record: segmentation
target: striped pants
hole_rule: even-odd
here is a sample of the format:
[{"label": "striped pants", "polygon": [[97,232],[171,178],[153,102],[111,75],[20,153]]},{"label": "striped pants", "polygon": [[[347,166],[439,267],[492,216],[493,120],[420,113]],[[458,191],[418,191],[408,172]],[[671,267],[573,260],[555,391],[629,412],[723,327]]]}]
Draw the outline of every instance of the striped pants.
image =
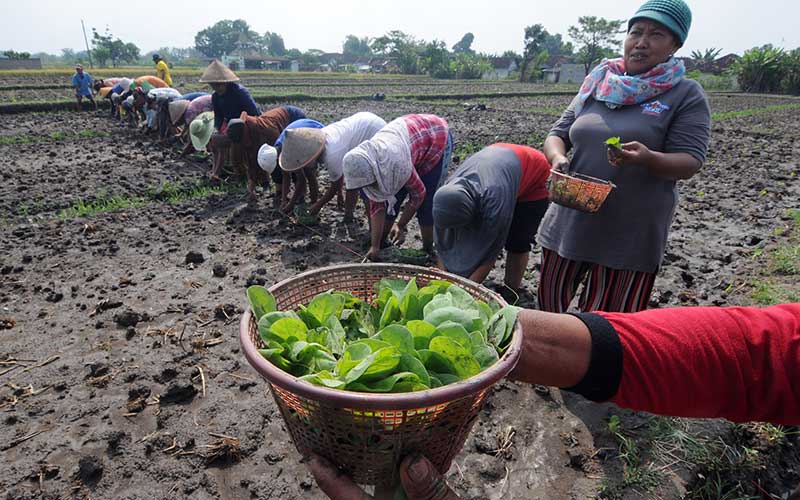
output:
[{"label": "striped pants", "polygon": [[646,309],[654,284],[656,273],[612,269],[598,264],[570,260],[562,257],[555,252],[546,248],[542,248],[542,260],[538,293],[538,308],[543,311],[561,313],[567,311],[580,284],[584,283],[584,288],[579,300],[579,309],[585,312],[594,311],[617,312],[634,312]]}]

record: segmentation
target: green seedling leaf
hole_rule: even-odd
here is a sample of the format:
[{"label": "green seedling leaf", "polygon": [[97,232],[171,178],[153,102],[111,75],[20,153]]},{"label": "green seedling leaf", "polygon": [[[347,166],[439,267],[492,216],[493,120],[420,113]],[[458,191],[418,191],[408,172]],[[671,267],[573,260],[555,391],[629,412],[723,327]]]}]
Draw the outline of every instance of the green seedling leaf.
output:
[{"label": "green seedling leaf", "polygon": [[266,314],[258,321],[258,330],[262,340],[266,344],[275,337],[270,333],[270,329],[273,324],[279,320],[285,318],[296,318],[296,315],[292,312],[283,312],[275,311]]},{"label": "green seedling leaf", "polygon": [[276,301],[270,292],[262,286],[254,285],[247,288],[247,294],[250,305],[257,322],[266,314],[275,311],[276,311]]},{"label": "green seedling leaf", "polygon": [[343,353],[345,345],[346,333],[341,323],[335,315],[329,317],[326,325],[330,333],[329,334],[328,342],[326,344],[332,353],[339,356]]},{"label": "green seedling leaf", "polygon": [[401,319],[401,313],[398,300],[394,295],[388,301],[380,317],[379,325],[379,329],[383,329],[384,327]]},{"label": "green seedling leaf", "polygon": [[299,379],[313,384],[335,389],[341,389],[345,387],[345,382],[336,378],[328,371],[321,371],[321,372],[300,377]]},{"label": "green seedling leaf", "polygon": [[336,372],[340,378],[348,375],[350,371],[362,361],[372,354],[372,349],[366,344],[359,342],[347,346],[341,358],[337,363]]},{"label": "green seedling leaf", "polygon": [[436,327],[422,320],[413,320],[406,323],[406,326],[413,336],[414,342],[414,348],[417,350],[428,348],[430,340],[436,329]]},{"label": "green seedling leaf", "polygon": [[321,327],[324,324],[306,307],[302,305],[298,309],[297,314],[302,321],[306,324],[309,329],[313,329]]},{"label": "green seedling leaf", "polygon": [[470,334],[471,340],[472,355],[478,362],[482,370],[483,370],[491,366],[499,360],[499,356],[496,349],[487,343],[481,332],[476,331]]},{"label": "green seedling leaf", "polygon": [[401,382],[412,383],[416,383],[422,385],[427,389],[427,385],[421,383],[417,375],[411,372],[399,372],[382,379],[369,383],[364,383],[356,382],[349,384],[346,389],[361,392],[366,392],[383,393],[392,392],[396,385]]},{"label": "green seedling leaf", "polygon": [[452,365],[454,369],[454,374],[463,380],[472,376],[480,372],[481,368],[479,363],[473,356],[470,350],[450,338],[440,336],[432,339],[430,343],[430,350],[439,354],[446,358]]},{"label": "green seedling leaf", "polygon": [[479,307],[477,301],[467,292],[461,288],[456,286],[452,286],[447,289],[447,293],[452,297],[452,305],[461,309],[479,312]]},{"label": "green seedling leaf", "polygon": [[379,380],[388,376],[394,372],[398,365],[400,360],[401,354],[395,347],[389,346],[372,353],[363,359],[355,366],[350,369],[344,377],[345,382],[349,384],[356,381],[367,382]]},{"label": "green seedling leaf", "polygon": [[491,344],[500,352],[504,351],[511,339],[517,316],[521,308],[514,306],[507,306],[496,313],[490,321],[487,331],[487,341]]},{"label": "green seedling leaf", "polygon": [[431,310],[430,314],[426,314],[424,319],[432,325],[437,326],[446,321],[451,321],[460,324],[466,329],[472,329],[473,327],[474,320],[479,319],[479,314],[475,311],[467,311],[451,306]]},{"label": "green seedling leaf", "polygon": [[472,349],[472,344],[470,335],[467,331],[461,324],[450,321],[445,321],[437,327],[436,332],[432,335],[432,339],[439,336],[445,336],[459,343],[466,349]]},{"label": "green seedling leaf", "polygon": [[314,315],[321,325],[325,325],[329,317],[336,316],[340,309],[342,299],[333,295],[329,292],[318,295],[312,299],[308,306],[308,312]]},{"label": "green seedling leaf", "polygon": [[297,340],[306,340],[308,329],[303,321],[298,319],[289,317],[280,319],[270,326],[269,333],[276,337],[279,342],[290,343]]},{"label": "green seedling leaf", "polygon": [[428,349],[418,350],[419,358],[429,373],[440,373],[455,374],[455,369],[451,362],[444,356],[437,352]]},{"label": "green seedling leaf", "polygon": [[413,355],[406,353],[402,353],[398,367],[398,370],[405,372],[411,372],[417,375],[421,383],[429,387],[430,387],[430,376],[422,361]]},{"label": "green seedling leaf", "polygon": [[388,343],[396,347],[399,351],[404,353],[413,354],[415,349],[414,344],[414,337],[408,328],[398,324],[394,324],[386,327],[376,334],[374,338]]},{"label": "green seedling leaf", "polygon": [[282,370],[295,376],[302,376],[307,374],[307,367],[297,364],[292,363],[286,359],[274,349],[263,349],[258,352],[273,364]]},{"label": "green seedling leaf", "polygon": [[435,373],[431,372],[431,377],[434,377],[438,379],[442,386],[448,385],[450,384],[459,382],[461,379],[456,375],[448,373]]},{"label": "green seedling leaf", "polygon": [[622,150],[622,145],[621,138],[619,137],[609,137],[605,142],[606,145],[613,148],[620,150]]}]

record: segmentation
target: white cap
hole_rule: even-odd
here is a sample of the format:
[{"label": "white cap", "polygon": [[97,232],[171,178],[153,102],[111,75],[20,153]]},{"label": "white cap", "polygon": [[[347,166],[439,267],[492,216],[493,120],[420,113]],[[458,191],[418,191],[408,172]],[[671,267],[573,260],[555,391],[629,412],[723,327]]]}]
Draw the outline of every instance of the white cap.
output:
[{"label": "white cap", "polygon": [[278,155],[275,147],[265,144],[260,147],[258,152],[257,161],[260,167],[268,173],[272,173],[276,169]]},{"label": "white cap", "polygon": [[125,100],[125,104],[129,106],[133,106],[134,102],[134,97],[131,95],[132,96],[128,96]]},{"label": "white cap", "polygon": [[119,83],[125,92],[127,92],[133,82],[131,79],[127,78],[122,78],[122,79]]}]

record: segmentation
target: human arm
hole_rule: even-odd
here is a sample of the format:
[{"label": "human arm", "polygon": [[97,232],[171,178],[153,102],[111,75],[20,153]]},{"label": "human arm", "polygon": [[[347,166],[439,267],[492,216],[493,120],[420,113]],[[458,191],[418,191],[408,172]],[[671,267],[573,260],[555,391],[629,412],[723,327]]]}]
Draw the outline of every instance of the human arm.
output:
[{"label": "human arm", "polygon": [[496,258],[492,258],[492,259],[482,264],[477,268],[473,271],[469,277],[470,280],[476,283],[482,283],[486,279],[488,275],[494,267],[496,262]]},{"label": "human arm", "polygon": [[393,243],[398,244],[403,241],[404,234],[408,224],[424,201],[426,193],[426,188],[423,182],[417,173],[415,169],[412,169],[411,175],[405,186],[408,193],[408,198],[399,217],[392,226],[388,236]]},{"label": "human arm", "polygon": [[654,151],[639,142],[630,142],[622,145],[622,150],[609,147],[609,163],[620,166],[637,166],[646,168],[651,175],[672,180],[688,179],[697,173],[705,161],[710,137],[710,111],[706,96],[698,84],[692,82],[693,87],[690,87],[682,101],[677,105],[666,132],[663,151]]},{"label": "human arm", "polygon": [[694,176],[702,166],[702,162],[688,153],[681,152],[675,153],[664,153],[651,150],[641,143],[636,141],[620,145],[622,150],[612,147],[608,148],[609,163],[618,167],[639,166],[646,168],[653,175],[672,180],[688,179]]},{"label": "human arm", "polygon": [[566,171],[569,166],[569,160],[566,155],[567,149],[566,143],[564,141],[561,137],[554,135],[549,135],[544,142],[544,153],[548,161],[552,167],[561,171]]},{"label": "human arm", "polygon": [[373,261],[378,260],[381,247],[386,219],[386,214],[385,203],[378,203],[370,202],[370,248],[367,254],[367,258]]},{"label": "human arm", "polygon": [[750,308],[713,308],[709,307],[660,309],[631,314],[619,313],[590,313],[577,316],[552,314],[536,311],[522,311],[519,318],[524,334],[521,359],[510,377],[526,382],[568,388],[594,401],[610,401],[624,408],[671,416],[710,418],[726,418],[733,421],[765,421],[777,424],[796,425],[800,423],[800,395],[796,393],[796,381],[800,379],[800,304],[785,304],[764,309]]},{"label": "human arm", "polygon": [[323,206],[324,206],[334,198],[341,189],[343,182],[343,176],[336,181],[331,182],[329,186],[321,198],[309,208],[309,213],[313,215],[318,214]]},{"label": "human arm", "polygon": [[244,87],[240,87],[240,93],[239,95],[241,108],[240,109],[246,113],[251,116],[259,116],[260,114],[259,108],[252,97],[250,93]]}]

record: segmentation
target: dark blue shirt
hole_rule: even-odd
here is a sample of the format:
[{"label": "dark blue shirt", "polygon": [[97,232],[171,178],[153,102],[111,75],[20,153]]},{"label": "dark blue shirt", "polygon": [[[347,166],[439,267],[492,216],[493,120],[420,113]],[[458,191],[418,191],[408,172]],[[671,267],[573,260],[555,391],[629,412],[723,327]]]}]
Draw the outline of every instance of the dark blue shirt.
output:
[{"label": "dark blue shirt", "polygon": [[230,82],[227,86],[226,92],[220,96],[216,91],[212,95],[212,101],[214,113],[214,124],[216,129],[219,130],[224,121],[239,118],[242,112],[246,112],[249,116],[258,116],[260,113],[258,107],[246,88],[235,82]]},{"label": "dark blue shirt", "polygon": [[[291,123],[306,118],[304,111],[296,106],[287,105],[282,107],[288,112],[289,116],[289,122]],[[310,128],[315,128],[313,127],[307,127]]]}]

